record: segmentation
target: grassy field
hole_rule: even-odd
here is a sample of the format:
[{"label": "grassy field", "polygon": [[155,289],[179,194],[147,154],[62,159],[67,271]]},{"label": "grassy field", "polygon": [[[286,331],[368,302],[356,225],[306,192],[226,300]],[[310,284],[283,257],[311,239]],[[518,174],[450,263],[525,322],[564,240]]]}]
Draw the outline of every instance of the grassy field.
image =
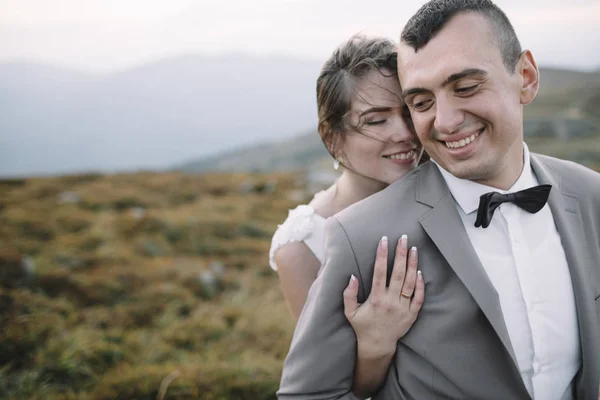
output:
[{"label": "grassy field", "polygon": [[[140,173],[112,175],[88,175],[0,181],[0,398],[52,400],[65,399],[99,400],[128,399],[275,399],[282,366],[293,332],[293,321],[286,309],[275,273],[269,268],[267,255],[272,234],[293,207],[311,197],[303,174],[226,174]],[[590,165],[600,170],[600,143],[595,137],[568,142],[541,139],[530,142],[531,149],[568,158],[588,154]]]},{"label": "grassy field", "polygon": [[293,322],[285,307],[275,273],[268,266],[267,254],[272,233],[287,214],[287,210],[303,199],[304,183],[300,175],[215,175],[193,176],[175,173],[104,176],[93,175],[0,182],[0,398],[21,399],[274,399],[282,364],[292,336]]}]

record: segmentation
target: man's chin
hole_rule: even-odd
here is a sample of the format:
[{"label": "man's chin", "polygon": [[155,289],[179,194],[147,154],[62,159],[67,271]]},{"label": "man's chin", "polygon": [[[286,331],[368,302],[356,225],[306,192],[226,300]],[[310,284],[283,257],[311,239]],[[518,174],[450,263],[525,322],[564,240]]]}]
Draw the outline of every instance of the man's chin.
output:
[{"label": "man's chin", "polygon": [[476,181],[482,179],[482,175],[477,167],[469,163],[464,162],[459,165],[448,165],[445,169],[451,174],[457,178],[462,179]]}]

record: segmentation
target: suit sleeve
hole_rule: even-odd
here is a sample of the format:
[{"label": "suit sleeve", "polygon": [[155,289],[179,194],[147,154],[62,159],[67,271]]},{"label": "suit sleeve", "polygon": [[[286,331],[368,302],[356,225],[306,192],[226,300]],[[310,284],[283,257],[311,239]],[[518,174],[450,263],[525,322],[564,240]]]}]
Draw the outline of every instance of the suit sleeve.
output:
[{"label": "suit sleeve", "polygon": [[359,400],[351,391],[356,355],[356,337],[353,329],[344,315],[343,292],[349,281],[351,274],[358,276],[358,266],[348,239],[340,223],[334,218],[328,218],[326,225],[325,264],[309,292],[308,297],[296,327],[289,352],[284,363],[280,387],[276,397],[281,400],[297,399],[308,400],[317,400],[336,399]]}]

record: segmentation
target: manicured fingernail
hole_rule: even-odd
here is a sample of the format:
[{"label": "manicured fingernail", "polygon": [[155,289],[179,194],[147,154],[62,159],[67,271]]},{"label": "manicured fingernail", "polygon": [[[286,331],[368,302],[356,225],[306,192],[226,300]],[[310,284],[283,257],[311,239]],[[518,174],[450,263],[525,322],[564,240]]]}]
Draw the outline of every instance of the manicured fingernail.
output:
[{"label": "manicured fingernail", "polygon": [[400,242],[401,240],[401,245],[406,248],[407,246],[407,241],[408,241],[406,233],[405,235],[404,233],[401,237]]},{"label": "manicured fingernail", "polygon": [[417,249],[414,245],[410,250],[413,255],[417,252]]},{"label": "manicured fingernail", "polygon": [[421,270],[419,270],[417,271],[418,279],[423,279]]},{"label": "manicured fingernail", "polygon": [[349,284],[355,283],[354,282],[358,279],[352,274],[350,278],[350,280]]},{"label": "manicured fingernail", "polygon": [[381,240],[381,246],[383,250],[387,250],[388,244],[388,240],[387,236],[383,236]]}]

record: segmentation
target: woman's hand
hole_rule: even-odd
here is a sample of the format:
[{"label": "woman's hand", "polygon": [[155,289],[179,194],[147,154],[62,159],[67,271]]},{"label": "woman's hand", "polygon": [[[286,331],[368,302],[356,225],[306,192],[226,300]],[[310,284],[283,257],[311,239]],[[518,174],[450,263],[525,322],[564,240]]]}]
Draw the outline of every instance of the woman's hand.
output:
[{"label": "woman's hand", "polygon": [[388,241],[386,237],[382,238],[377,249],[371,293],[363,304],[358,304],[357,300],[359,280],[353,275],[347,287],[343,292],[345,315],[355,331],[358,343],[359,355],[371,359],[383,358],[395,353],[397,341],[404,336],[415,322],[424,300],[424,283],[421,272],[417,270],[417,250],[414,246],[409,252],[407,236],[403,235],[396,247],[396,253],[389,286],[386,285],[388,253]]}]

